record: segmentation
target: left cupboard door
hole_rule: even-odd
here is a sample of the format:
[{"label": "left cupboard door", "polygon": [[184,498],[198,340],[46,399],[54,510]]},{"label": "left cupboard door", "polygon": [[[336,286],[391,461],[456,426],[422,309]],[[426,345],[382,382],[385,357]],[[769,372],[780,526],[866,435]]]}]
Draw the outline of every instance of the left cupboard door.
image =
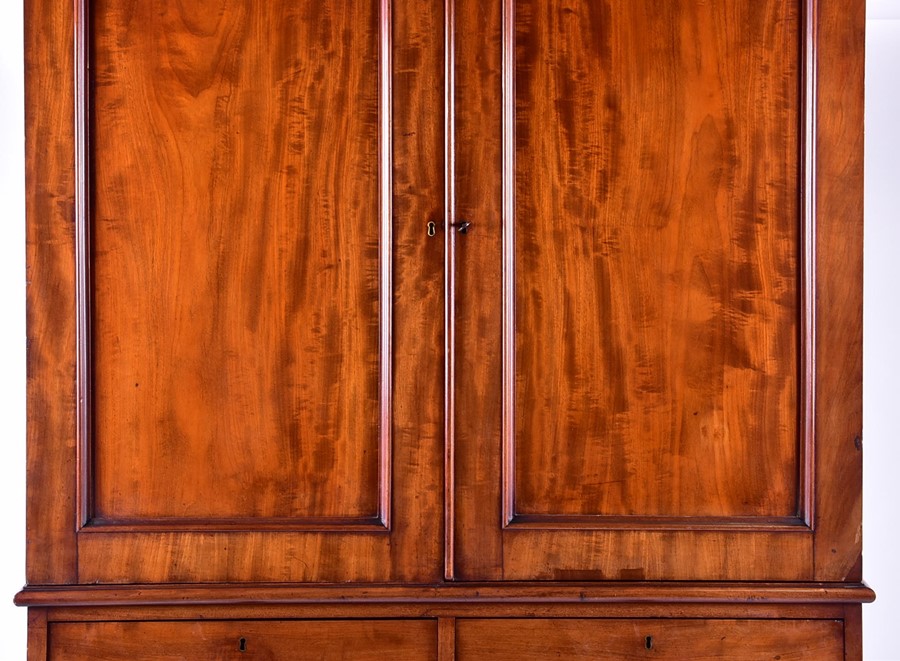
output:
[{"label": "left cupboard door", "polygon": [[425,581],[439,577],[442,558],[442,242],[425,228],[440,219],[442,204],[442,6],[439,2],[306,0],[217,0],[210,2],[99,0],[70,3],[33,0],[27,3],[29,271],[29,438],[30,509],[29,583],[118,583],[258,581]]}]

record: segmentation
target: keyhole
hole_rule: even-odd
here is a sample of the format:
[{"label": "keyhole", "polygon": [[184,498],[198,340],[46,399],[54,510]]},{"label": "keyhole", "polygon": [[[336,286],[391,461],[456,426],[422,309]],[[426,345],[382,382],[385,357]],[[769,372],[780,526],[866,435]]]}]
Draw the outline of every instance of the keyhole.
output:
[{"label": "keyhole", "polygon": [[647,636],[645,639],[645,646],[648,650],[652,649],[653,644],[653,640],[652,636]]},{"label": "keyhole", "polygon": [[239,640],[239,651],[241,652],[245,652],[246,650],[246,639],[242,637]]},{"label": "keyhole", "polygon": [[436,226],[435,222],[431,221],[430,220],[427,224],[427,234],[430,238],[431,237],[435,236],[436,232]]}]

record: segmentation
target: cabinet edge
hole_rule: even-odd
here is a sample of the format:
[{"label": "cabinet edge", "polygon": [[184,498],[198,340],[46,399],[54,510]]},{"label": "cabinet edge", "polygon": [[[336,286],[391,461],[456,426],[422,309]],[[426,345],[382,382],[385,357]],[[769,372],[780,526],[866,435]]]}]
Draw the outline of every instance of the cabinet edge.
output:
[{"label": "cabinet edge", "polygon": [[95,585],[28,585],[14,597],[16,605],[30,607],[103,606],[117,605],[140,606],[265,604],[353,604],[544,603],[549,604],[602,603],[697,603],[720,604],[761,603],[784,604],[869,603],[875,599],[875,592],[864,583],[720,583],[631,582],[625,583],[569,584],[453,584],[406,586],[378,585],[237,585],[233,584]]}]

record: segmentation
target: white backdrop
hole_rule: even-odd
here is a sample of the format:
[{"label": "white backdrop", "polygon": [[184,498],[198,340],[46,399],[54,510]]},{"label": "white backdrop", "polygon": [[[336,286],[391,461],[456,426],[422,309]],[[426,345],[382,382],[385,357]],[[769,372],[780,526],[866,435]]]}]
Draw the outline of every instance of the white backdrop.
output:
[{"label": "white backdrop", "polygon": [[[865,578],[878,591],[878,601],[864,608],[865,658],[871,661],[900,661],[900,646],[891,638],[900,624],[900,471],[900,422],[895,417],[900,411],[900,0],[868,0],[866,184],[865,397],[864,405],[865,493],[864,524]],[[25,610],[12,607],[12,597],[24,583],[24,487],[25,391],[23,139],[22,84],[22,0],[0,0],[0,312],[0,488],[2,492],[2,536],[0,562],[0,659],[25,659]]]},{"label": "white backdrop", "polygon": [[867,660],[900,660],[900,646],[893,638],[900,624],[900,474],[900,418],[896,417],[900,411],[900,0],[869,0],[867,30],[865,249],[864,360],[864,577],[878,594],[877,601],[864,607],[864,655]]}]

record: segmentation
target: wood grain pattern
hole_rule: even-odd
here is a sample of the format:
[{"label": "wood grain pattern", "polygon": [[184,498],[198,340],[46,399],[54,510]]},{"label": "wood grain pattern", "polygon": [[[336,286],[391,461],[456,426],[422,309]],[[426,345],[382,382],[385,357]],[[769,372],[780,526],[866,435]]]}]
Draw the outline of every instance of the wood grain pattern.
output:
[{"label": "wood grain pattern", "polygon": [[33,661],[37,660],[46,661],[48,653],[47,647],[48,637],[48,614],[47,609],[41,608],[33,608],[28,610],[28,627],[27,652],[29,661]]},{"label": "wood grain pattern", "polygon": [[826,2],[818,3],[817,29],[822,47],[818,50],[817,171],[816,179],[820,294],[817,299],[818,332],[816,374],[817,469],[815,575],[828,580],[861,580],[862,568],[862,335],[864,83],[865,1],[849,0],[838,7]]},{"label": "wood grain pattern", "polygon": [[379,459],[388,449],[389,428],[380,430],[381,333],[391,317],[379,304],[382,243],[379,194],[379,5],[358,2],[351,7],[314,3],[280,3],[252,8],[250,3],[223,0],[202,5],[95,2],[92,8],[93,342],[95,517],[112,521],[150,518],[375,517],[379,515]]},{"label": "wood grain pattern", "polygon": [[[815,282],[805,274],[801,196],[802,42],[816,38],[801,19],[812,3],[682,3],[659,12],[646,3],[508,2],[501,13],[459,4],[459,25],[480,26],[459,32],[457,123],[478,136],[473,142],[457,139],[458,206],[484,222],[458,256],[458,316],[456,403],[457,577],[487,580],[703,580],[708,578],[802,580],[812,576],[813,534],[806,519],[810,485],[799,391],[807,365],[801,342],[809,316],[801,313],[802,286]],[[501,133],[503,99],[516,114],[514,141]],[[613,385],[600,376],[618,351],[621,376]],[[615,289],[606,288],[597,266],[618,269]],[[780,154],[777,164],[759,165],[756,153]],[[502,265],[506,298],[493,279]],[[620,243],[603,241],[610,232],[629,235]],[[494,324],[507,315],[506,337]],[[614,414],[616,398],[631,408]],[[562,306],[543,307],[553,296]],[[493,223],[503,209],[504,224]]]},{"label": "wood grain pattern", "polygon": [[455,297],[452,310],[455,318],[456,344],[448,349],[455,354],[453,421],[456,481],[454,487],[455,526],[454,577],[461,579],[502,575],[502,541],[494,535],[482,534],[485,527],[494,530],[500,519],[488,506],[501,474],[500,456],[492,450],[500,447],[500,424],[502,396],[499,380],[502,368],[499,332],[502,321],[499,306],[502,279],[499,259],[501,247],[501,183],[502,155],[498,129],[501,124],[501,108],[498,102],[501,86],[501,2],[456,2],[455,46],[455,156],[456,218],[470,219],[476,224],[470,234],[456,240],[455,261],[447,267],[455,272]]},{"label": "wood grain pattern", "polygon": [[515,276],[504,295],[515,298],[515,428],[506,450],[515,452],[515,513],[529,515],[798,516],[799,484],[798,399],[799,253],[800,2],[655,3],[647,2],[552,2],[535,0],[515,2],[515,217],[506,219],[506,250],[514,252]]},{"label": "wood grain pattern", "polygon": [[763,601],[735,604],[673,603],[661,602],[553,603],[522,601],[464,601],[437,603],[424,601],[357,603],[324,602],[288,603],[181,604],[172,606],[88,605],[75,608],[63,607],[46,609],[48,622],[103,621],[184,621],[208,619],[228,620],[243,619],[399,619],[443,617],[470,618],[566,618],[639,619],[643,618],[728,619],[840,619],[845,616],[844,604],[769,604]]},{"label": "wood grain pattern", "polygon": [[136,658],[157,660],[194,659],[295,659],[299,661],[321,659],[355,659],[377,661],[388,655],[401,659],[437,660],[437,627],[435,621],[296,621],[292,622],[264,621],[175,623],[171,622],[137,622],[57,623],[50,626],[50,661]]},{"label": "wood grain pattern", "polygon": [[71,11],[50,11],[42,2],[31,0],[24,3],[25,45],[26,255],[26,281],[27,285],[26,338],[28,421],[27,428],[27,511],[26,580],[30,583],[70,583],[77,580],[74,520],[76,497],[74,480],[76,428],[75,397],[76,361],[74,254],[74,108],[73,15]]},{"label": "wood grain pattern", "polygon": [[[259,500],[252,504],[254,485],[272,479],[260,473],[252,480],[240,470],[255,470],[273,459],[254,456],[254,445],[245,445],[246,452],[239,457],[237,439],[229,437],[222,442],[233,451],[221,459],[200,457],[198,467],[209,476],[209,467],[225,461],[233,467],[231,484],[223,477],[207,484],[216,498],[230,486],[251,489],[246,499],[231,492],[222,494],[223,502],[231,499],[231,506],[198,502],[194,512],[186,512],[193,520],[168,518],[168,522],[146,518],[131,524],[153,523],[134,535],[135,525],[121,527],[122,532],[105,536],[89,526],[76,535],[76,495],[74,479],[77,455],[75,376],[76,351],[75,278],[74,205],[75,174],[73,158],[77,148],[72,130],[76,106],[72,57],[75,14],[72,7],[64,8],[45,0],[30,0],[26,12],[31,22],[28,45],[29,73],[29,276],[31,280],[29,297],[30,375],[29,416],[30,487],[29,584],[41,584],[107,581],[130,584],[137,575],[148,581],[199,580],[206,582],[231,580],[290,581],[346,581],[431,580],[440,573],[441,481],[441,385],[442,373],[439,348],[442,323],[441,253],[439,245],[423,242],[423,219],[440,214],[442,195],[441,60],[440,44],[430,38],[441,29],[442,7],[435,3],[393,3],[391,22],[394,37],[401,45],[391,50],[393,62],[388,76],[396,102],[390,119],[394,178],[392,201],[395,213],[391,239],[393,287],[388,291],[377,291],[377,272],[359,290],[358,305],[371,308],[370,322],[377,319],[377,301],[368,296],[369,290],[392,301],[395,318],[392,329],[395,346],[392,363],[396,377],[392,383],[391,457],[373,457],[377,436],[364,441],[373,447],[357,447],[359,439],[328,439],[325,455],[347,445],[347,456],[336,463],[364,468],[370,474],[386,459],[394,472],[392,512],[397,518],[389,533],[379,524],[376,534],[360,535],[359,526],[349,535],[309,532],[274,533],[271,528],[288,528],[300,517],[294,516],[289,520],[262,517],[267,514],[279,514],[278,509],[263,510]],[[129,161],[130,175],[141,182],[160,173],[143,167],[155,157],[179,151],[173,141],[156,141],[156,134],[142,133],[144,126],[134,126],[144,112],[160,115],[186,113],[184,140],[191,120],[198,122],[196,153],[181,144],[184,160],[154,164],[175,170],[189,161],[195,165],[203,161],[203,147],[224,150],[230,144],[243,146],[234,166],[262,168],[259,172],[249,170],[244,174],[269,176],[264,158],[276,159],[279,147],[262,139],[272,128],[262,126],[258,120],[272,115],[280,99],[270,95],[253,100],[250,93],[266,83],[283,84],[270,78],[284,68],[286,86],[290,87],[290,74],[296,62],[278,65],[275,51],[265,53],[277,40],[238,56],[233,51],[231,65],[208,54],[195,62],[190,55],[202,56],[205,48],[217,44],[246,45],[247,34],[259,46],[266,22],[287,48],[295,37],[287,23],[275,25],[275,17],[310,15],[310,6],[269,7],[261,13],[252,12],[261,22],[249,20],[248,3],[228,2],[220,20],[234,29],[218,31],[195,21],[178,33],[197,50],[188,52],[174,47],[170,61],[156,58],[152,38],[128,33],[109,47],[134,50],[141,44],[150,50],[141,55],[149,60],[149,74],[136,66],[117,71],[121,82],[144,82],[146,94],[164,91],[163,80],[182,96],[173,93],[185,103],[137,108],[138,117],[124,118],[121,122],[132,123],[135,135],[126,134],[121,145],[107,146],[118,154],[128,153],[135,143],[147,142],[152,152],[139,158],[141,168]],[[196,97],[186,94],[181,80],[170,67],[181,57],[186,68],[212,80],[219,74],[227,84],[230,76],[248,87],[248,92],[235,91],[217,117],[231,117],[232,124],[206,124],[201,110],[210,108],[208,96],[221,90],[199,90]],[[297,495],[320,513],[362,507],[356,496],[368,498],[367,507],[378,498],[377,484],[369,484],[348,496],[347,486],[327,477],[317,478],[319,485],[340,487],[341,494]],[[287,260],[288,251],[277,256],[272,245],[203,245],[197,255],[189,256],[174,245],[164,249],[162,240],[153,245],[163,254],[178,255],[185,261],[209,262],[208,248],[220,249],[232,258],[267,252],[271,264]],[[272,184],[269,189],[252,179],[238,186],[227,164],[219,164],[221,189],[217,189],[223,209],[242,195],[257,202],[278,185]],[[130,512],[151,514],[143,502],[148,494],[143,480],[154,482],[159,492],[167,476],[148,474],[145,479],[142,469],[129,467],[134,477],[127,485],[132,494],[107,494],[123,501],[133,496]],[[354,17],[369,16],[374,20],[358,47],[370,53],[388,0],[368,8],[359,8]],[[103,20],[96,13],[145,12],[152,10],[127,3],[92,2],[94,32],[102,31]],[[259,299],[261,315],[270,319],[260,332],[272,339],[277,313],[291,302]],[[153,197],[157,189],[121,179],[114,185],[109,199],[120,200],[126,189],[138,196]],[[211,197],[215,192],[185,189],[168,197],[160,194],[153,200],[168,209],[180,199],[186,206],[199,204],[184,201],[195,195]],[[238,274],[225,279],[232,293],[252,298],[252,288],[239,282],[250,264],[237,261],[231,263]],[[223,362],[233,366],[244,361],[270,361],[275,370],[281,355],[260,356],[256,346],[248,348],[247,356],[218,356]],[[374,159],[363,168],[366,175],[358,185],[335,180],[331,191],[377,184],[378,159]],[[172,492],[202,491],[201,479],[192,482],[194,474],[179,466]],[[375,206],[364,217],[361,210],[356,217],[358,224],[373,218],[376,226],[364,226],[369,246],[372,236],[379,238],[377,196],[371,185]],[[156,8],[169,10],[146,17],[151,26],[178,17],[176,4],[160,3]],[[184,239],[163,221],[156,229],[131,227],[136,234],[171,231],[173,244]],[[270,76],[251,80],[245,62],[254,59]],[[366,88],[365,99],[378,94],[379,81],[377,66],[373,71],[377,79],[357,82]],[[242,121],[258,133],[246,140],[228,134],[228,128],[244,128]],[[323,292],[294,292],[298,297],[307,296],[316,304],[336,306],[317,295]],[[320,25],[309,46],[328,39],[327,21]],[[121,292],[139,276],[129,271],[124,282],[106,284]],[[377,342],[382,338],[362,327],[350,334]],[[222,512],[230,507],[228,518],[196,519],[196,514]],[[154,442],[136,450],[143,453],[141,460],[154,460]],[[323,158],[322,172],[333,172],[338,156]],[[158,356],[149,353],[139,360],[145,360],[144,368],[152,371]],[[146,300],[164,305],[164,297],[158,292],[148,292]],[[365,263],[378,268],[379,255],[362,254]],[[219,128],[226,142],[212,144],[209,136]],[[298,466],[285,467],[274,477],[296,475]],[[256,423],[290,427],[290,418]],[[202,183],[203,175],[198,166],[181,174],[193,176]],[[354,60],[353,67],[371,67],[371,57]],[[292,178],[285,173],[274,173],[271,180],[283,183]],[[154,421],[148,416],[139,422],[155,434]],[[165,269],[157,263],[142,265],[157,275]],[[169,75],[156,80],[156,67],[169,67]],[[262,222],[252,226],[263,232],[279,228]],[[236,413],[223,410],[221,421],[237,420]],[[181,281],[184,286],[209,287],[207,282],[190,283],[185,276]],[[381,120],[364,112],[366,128]],[[354,407],[352,424],[360,424],[356,419],[368,415]],[[95,260],[104,239],[94,235]],[[191,235],[196,242],[204,243],[202,227]],[[148,245],[138,243],[125,245],[126,250],[142,250]],[[237,323],[232,337],[249,337]],[[315,6],[323,12],[314,22],[329,14],[328,8],[317,2]],[[168,364],[163,370],[185,370],[186,365]],[[320,518],[324,529],[341,521]],[[157,449],[176,453],[185,450],[168,445]],[[96,61],[100,46],[95,38],[91,51]],[[249,233],[253,227],[231,227],[237,233]],[[375,126],[371,138],[377,151],[379,137]],[[327,190],[307,193],[325,200]],[[378,356],[367,356],[368,365],[378,365]],[[300,325],[310,323],[306,317],[292,327],[298,334]],[[317,410],[326,417],[328,404],[324,402]],[[167,302],[175,308],[184,303],[181,298]],[[197,347],[187,344],[181,349],[197,353]],[[112,107],[104,119],[122,112]],[[299,227],[303,217],[287,219]],[[200,326],[214,324],[207,318],[197,322]],[[281,280],[260,286],[281,287]],[[230,311],[216,318],[237,318]],[[378,105],[364,104],[377,115]],[[355,456],[355,450],[368,451],[365,457]],[[294,497],[278,496],[283,505]],[[113,324],[134,318],[125,314]],[[211,389],[219,395],[223,392],[217,383]],[[122,256],[105,255],[111,263]],[[155,318],[140,321],[153,327]],[[238,112],[237,99],[247,104]],[[123,269],[131,268],[124,261],[116,263]],[[191,397],[205,397],[201,392],[190,392]],[[346,29],[339,34],[340,40],[347,40]],[[299,190],[285,184],[297,198]],[[265,386],[263,375],[258,375],[260,388]],[[124,22],[140,33],[136,23]],[[170,46],[157,30],[162,45]],[[208,309],[215,309],[214,301],[207,301]],[[201,380],[209,376],[199,373],[193,376]],[[266,484],[260,493],[273,492]],[[173,402],[171,407],[183,407],[185,403]],[[132,65],[141,54],[132,53]],[[136,103],[133,96],[121,103]],[[164,133],[172,128],[167,124],[160,129]],[[213,67],[204,72],[203,61]],[[98,125],[102,116],[93,112]],[[357,328],[349,320],[340,322]],[[286,151],[299,158],[287,145]],[[94,346],[94,358],[101,353]],[[208,18],[215,14],[210,5]],[[122,228],[106,228],[114,233]],[[130,300],[127,305],[143,305]],[[112,454],[123,449],[110,448]],[[187,416],[190,410],[179,408]],[[206,526],[207,532],[195,531]],[[135,213],[148,211],[139,207]],[[348,291],[354,288],[348,280]],[[239,462],[250,463],[239,468]],[[234,517],[243,513],[243,520]],[[294,248],[299,241],[288,244]],[[332,61],[338,61],[334,51]]]},{"label": "wood grain pattern", "polygon": [[[738,610],[709,612],[740,612],[746,615],[754,611],[740,609],[744,606],[801,605],[807,608],[874,601],[874,594],[865,584],[841,583],[750,582],[641,582],[637,581],[565,582],[504,582],[491,584],[463,582],[425,585],[265,584],[168,585],[164,584],[28,587],[16,597],[16,604],[34,607],[81,607],[89,609],[107,606],[124,608],[173,606],[187,608],[183,617],[192,618],[192,609],[207,607],[226,608],[239,604],[251,608],[312,606],[316,608],[341,607],[349,605],[400,608],[410,606],[426,610],[440,606],[454,609],[462,615],[479,605],[506,609],[516,606],[598,605],[611,609],[617,605],[636,607],[655,605],[665,609],[679,608],[686,604],[700,604],[707,608],[717,605],[732,605]],[[229,617],[253,618],[247,611],[229,612]],[[787,609],[783,617],[797,617],[797,611]]]},{"label": "wood grain pattern", "polygon": [[462,620],[458,622],[457,645],[459,660],[482,659],[523,661],[560,657],[571,659],[613,658],[618,659],[678,659],[746,661],[767,661],[781,658],[833,661],[843,660],[843,629],[841,621],[786,620],[765,622],[757,620],[631,620]]},{"label": "wood grain pattern", "polygon": [[862,606],[858,604],[849,604],[844,606],[844,619],[843,617],[844,629],[845,661],[863,661]]},{"label": "wood grain pattern", "polygon": [[643,529],[636,524],[632,530],[594,530],[564,529],[522,530],[511,528],[503,534],[503,577],[508,580],[706,580],[713,578],[729,581],[763,580],[804,581],[811,577],[813,535],[809,533],[785,532],[676,530]]},{"label": "wood grain pattern", "polygon": [[[860,604],[875,596],[860,580],[861,167],[864,0],[741,0],[652,3],[647,0],[368,0],[362,3],[132,0],[27,0],[29,483],[28,585],[16,602],[30,607],[30,658],[230,658],[315,655],[424,658],[610,655],[620,658],[861,658]],[[90,41],[90,70],[81,68],[79,43]],[[448,229],[463,219],[475,223],[467,236]],[[425,234],[429,220],[445,230],[444,237]]]},{"label": "wood grain pattern", "polygon": [[[265,602],[245,596],[209,603],[183,597],[172,605],[136,606],[134,602],[103,606],[96,602],[74,607],[39,608],[52,628],[57,623],[123,623],[141,621],[168,624],[179,622],[189,626],[200,620],[228,622],[232,628],[259,621],[340,619],[345,621],[438,618],[437,633],[438,654],[444,653],[454,659],[447,648],[455,644],[457,623],[483,617],[502,623],[498,618],[518,618],[519,627],[525,632],[533,618],[552,618],[554,623],[573,618],[590,623],[583,630],[606,627],[609,621],[633,619],[638,623],[647,623],[649,618],[668,624],[680,620],[754,620],[761,630],[780,626],[771,620],[794,621],[838,621],[852,617],[847,608],[859,610],[859,606],[821,601],[814,603],[771,603],[769,597],[797,595],[801,600],[811,595],[810,590],[799,586],[792,592],[787,588],[771,585],[756,591],[756,597],[742,602],[666,601],[662,594],[677,595],[677,589],[666,589],[662,586],[641,593],[637,586],[616,598],[611,587],[600,588],[611,599],[591,601],[598,594],[598,586],[583,585],[586,600],[578,600],[578,588],[564,589],[560,586],[519,586],[508,587],[466,586],[445,587],[431,592],[454,592],[442,599],[433,600],[424,588],[356,588],[356,592],[369,594],[371,599],[345,601],[340,598],[340,586],[327,586],[333,598],[324,600],[319,598],[323,591],[309,587],[294,590],[294,597]],[[681,585],[686,594],[727,596],[725,586],[710,586],[697,590]],[[473,599],[460,599],[461,592],[483,589]],[[738,590],[746,597],[754,588],[746,584]],[[851,590],[837,587],[832,594]]]},{"label": "wood grain pattern", "polygon": [[427,239],[426,223],[440,220],[444,190],[443,151],[443,55],[440,38],[444,6],[440,0],[392,2],[393,49],[393,160],[394,254],[393,395],[392,472],[394,483],[391,564],[402,569],[396,574],[436,580],[442,573],[444,480],[442,330],[444,326],[443,251],[440,241]]},{"label": "wood grain pattern", "polygon": [[438,657],[439,661],[454,661],[456,658],[455,641],[456,633],[456,618],[438,618]]}]

